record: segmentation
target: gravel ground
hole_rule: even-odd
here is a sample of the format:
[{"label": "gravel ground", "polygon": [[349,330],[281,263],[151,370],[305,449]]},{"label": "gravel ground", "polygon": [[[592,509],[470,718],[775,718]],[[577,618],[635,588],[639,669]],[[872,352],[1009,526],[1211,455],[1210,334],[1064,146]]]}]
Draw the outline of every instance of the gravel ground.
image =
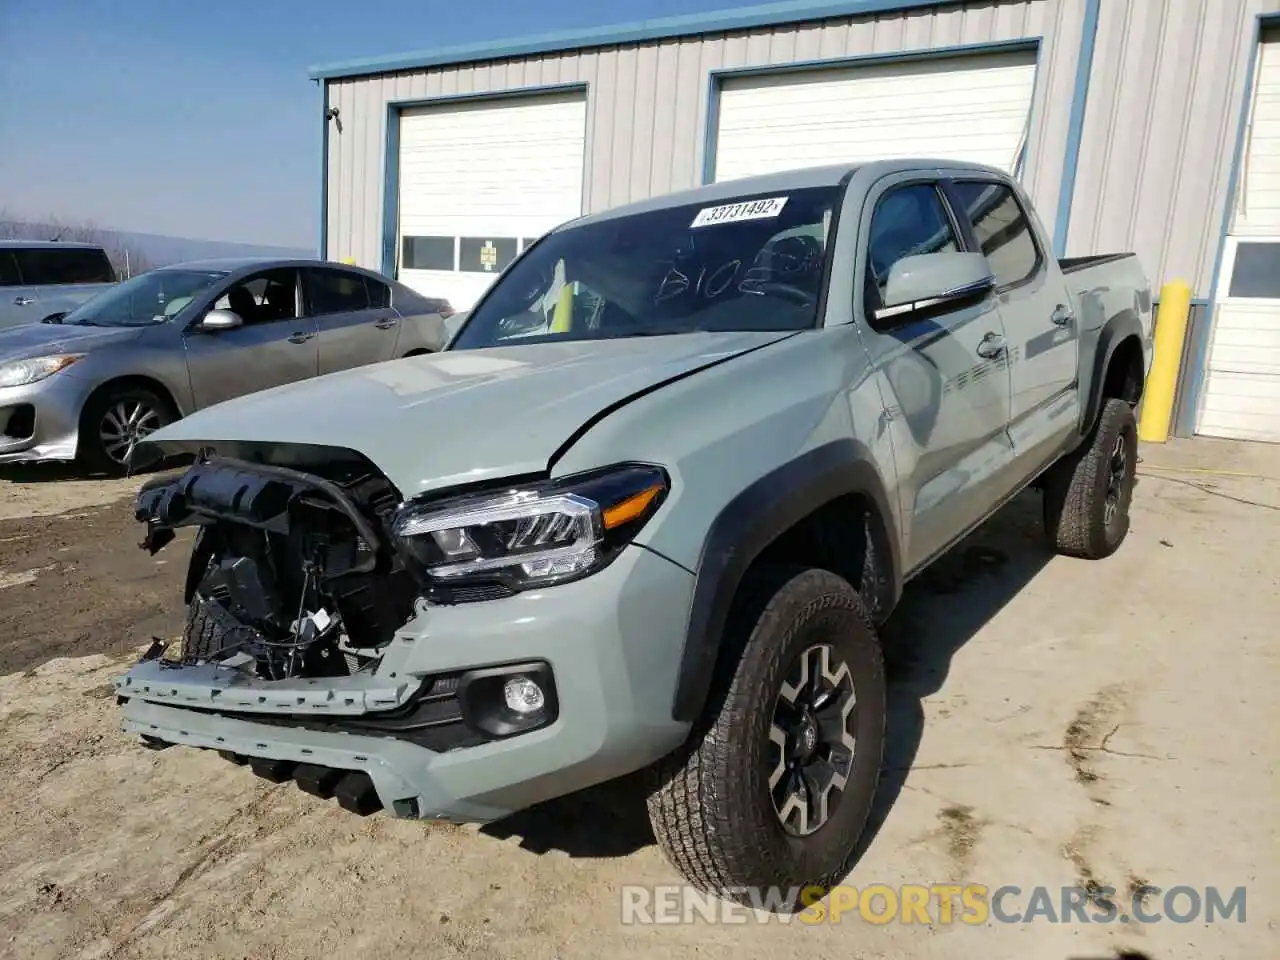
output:
[{"label": "gravel ground", "polygon": [[180,628],[181,545],[153,559],[140,550],[128,500],[139,481],[80,481],[60,475],[0,473],[0,806],[0,956],[20,958],[205,956],[271,958],[394,955],[430,957],[603,957],[634,949],[650,956],[1069,960],[1276,957],[1280,889],[1276,623],[1280,621],[1280,448],[1195,441],[1145,449],[1130,538],[1119,554],[1100,564],[1049,557],[1039,534],[1037,497],[1022,497],[911,587],[887,632],[892,645],[891,748],[875,831],[848,882],[858,886],[969,882],[1023,887],[1073,885],[1248,888],[1246,922],[1127,924],[870,924],[849,913],[841,923],[622,925],[622,886],[677,882],[655,848],[634,791],[602,789],[557,802],[481,830],[352,816],[289,787],[266,784],[216,757],[178,748],[153,754],[120,734],[109,682],[153,636],[174,636]]}]

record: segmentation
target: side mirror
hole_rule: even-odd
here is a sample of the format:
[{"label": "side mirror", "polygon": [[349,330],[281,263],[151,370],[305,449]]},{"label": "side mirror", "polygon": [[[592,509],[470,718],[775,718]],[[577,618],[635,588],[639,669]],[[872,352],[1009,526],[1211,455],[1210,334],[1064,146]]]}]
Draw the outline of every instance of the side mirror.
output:
[{"label": "side mirror", "polygon": [[903,257],[891,269],[886,288],[883,307],[876,311],[875,319],[879,321],[897,321],[921,310],[981,299],[996,287],[996,281],[985,256],[975,252],[942,252]]},{"label": "side mirror", "polygon": [[240,315],[230,310],[215,309],[209,311],[201,320],[197,326],[197,329],[208,332],[218,332],[242,327],[244,322]]}]

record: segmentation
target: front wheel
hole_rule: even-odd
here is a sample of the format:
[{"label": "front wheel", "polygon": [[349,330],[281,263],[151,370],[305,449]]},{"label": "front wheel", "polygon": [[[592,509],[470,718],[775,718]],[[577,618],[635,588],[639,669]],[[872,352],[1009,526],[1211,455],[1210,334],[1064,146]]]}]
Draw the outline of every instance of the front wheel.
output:
[{"label": "front wheel", "polygon": [[108,389],[90,398],[82,414],[79,441],[79,458],[91,470],[117,476],[126,475],[136,443],[175,419],[170,404],[151,390],[141,387],[126,386]]},{"label": "front wheel", "polygon": [[780,888],[790,910],[814,901],[842,879],[869,817],[878,781],[885,743],[886,689],[881,648],[858,595],[847,581],[823,569],[787,568],[762,570],[745,580],[723,641],[732,654],[708,701],[707,714],[686,746],[654,768],[655,781],[647,804],[655,834],[667,858],[695,887],[750,905],[752,890]]}]

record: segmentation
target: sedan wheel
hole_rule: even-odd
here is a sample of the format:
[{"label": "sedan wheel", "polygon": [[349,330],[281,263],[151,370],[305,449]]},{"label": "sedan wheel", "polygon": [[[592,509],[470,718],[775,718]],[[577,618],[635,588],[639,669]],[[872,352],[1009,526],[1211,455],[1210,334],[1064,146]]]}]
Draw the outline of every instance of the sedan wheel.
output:
[{"label": "sedan wheel", "polygon": [[163,412],[154,405],[142,399],[131,398],[118,401],[108,409],[99,426],[99,438],[104,451],[112,461],[122,466],[128,465],[137,442],[164,426],[165,418]]},{"label": "sedan wheel", "polygon": [[102,392],[89,400],[82,414],[79,441],[79,458],[89,470],[120,476],[128,473],[136,445],[176,418],[170,402],[144,387],[124,387]]}]

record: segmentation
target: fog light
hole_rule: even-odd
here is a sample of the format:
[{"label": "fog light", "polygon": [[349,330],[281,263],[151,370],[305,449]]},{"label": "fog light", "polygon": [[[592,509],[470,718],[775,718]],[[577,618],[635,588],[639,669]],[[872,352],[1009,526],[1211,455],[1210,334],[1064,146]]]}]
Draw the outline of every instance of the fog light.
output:
[{"label": "fog light", "polygon": [[523,676],[516,676],[506,681],[504,685],[504,696],[507,707],[517,713],[523,715],[533,714],[541,710],[545,704],[545,696],[541,687],[530,678]]}]

